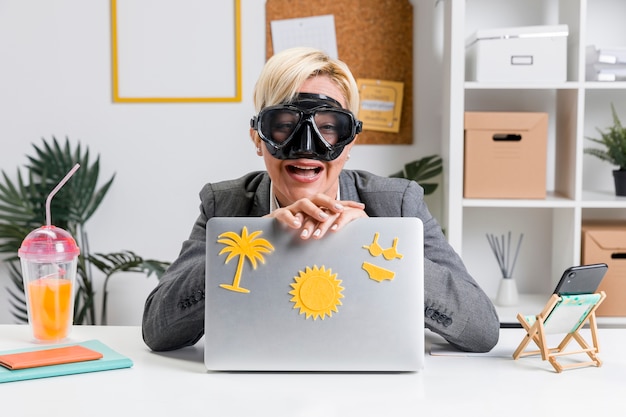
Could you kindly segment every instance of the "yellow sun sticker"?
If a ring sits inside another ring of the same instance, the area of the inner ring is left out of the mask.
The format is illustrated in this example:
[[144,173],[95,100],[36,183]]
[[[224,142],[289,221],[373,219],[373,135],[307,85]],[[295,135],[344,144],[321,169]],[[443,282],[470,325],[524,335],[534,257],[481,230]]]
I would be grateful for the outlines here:
[[344,297],[341,292],[344,288],[340,285],[342,281],[336,278],[337,274],[333,274],[329,268],[328,270],[323,266],[319,268],[315,266],[312,269],[306,266],[305,271],[299,271],[299,276],[295,277],[295,283],[290,284],[293,290],[288,293],[294,296],[290,301],[294,302],[294,309],[300,308],[300,314],[306,314],[306,320],[312,316],[315,321],[319,316],[324,320],[326,315],[332,318],[332,312],[338,312],[337,307],[342,304],[340,299]]
[[247,258],[254,270],[257,268],[257,260],[265,264],[264,254],[270,254],[274,249],[273,245],[268,240],[258,237],[263,231],[256,231],[249,234],[247,229],[244,225],[241,235],[231,231],[224,232],[218,236],[217,242],[227,246],[221,250],[218,255],[228,253],[225,264],[234,258],[238,256],[238,262],[234,278],[232,284],[220,284],[220,287],[232,291],[245,293],[249,293],[249,290],[240,286],[240,283],[244,262]]

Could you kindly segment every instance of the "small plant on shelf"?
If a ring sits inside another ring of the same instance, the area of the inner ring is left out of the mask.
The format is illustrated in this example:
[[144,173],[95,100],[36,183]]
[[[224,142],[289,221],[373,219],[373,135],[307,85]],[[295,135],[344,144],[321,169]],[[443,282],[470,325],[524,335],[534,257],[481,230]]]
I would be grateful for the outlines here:
[[601,138],[586,137],[587,139],[602,146],[602,148],[595,147],[585,148],[584,153],[591,155],[618,167],[613,173],[616,193],[619,196],[626,196],[626,128],[624,128],[620,120],[613,104],[611,104],[611,108],[613,121],[613,125],[604,130],[596,128]]

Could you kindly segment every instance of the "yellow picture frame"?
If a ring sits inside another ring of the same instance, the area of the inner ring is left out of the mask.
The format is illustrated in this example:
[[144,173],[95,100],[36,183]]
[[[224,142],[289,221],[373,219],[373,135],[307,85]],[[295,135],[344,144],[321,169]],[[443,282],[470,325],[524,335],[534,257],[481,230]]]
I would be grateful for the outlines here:
[[[141,9],[141,4],[131,0],[111,0],[112,94],[114,103],[192,103],[215,102],[240,102],[242,98],[241,19],[240,0],[229,2],[205,2],[198,0],[175,1],[171,0],[151,1],[148,7]],[[183,35],[202,34],[189,39],[201,45],[196,49],[205,50],[207,54],[188,54],[184,58],[196,60],[193,65],[185,65],[185,61],[177,58],[169,59],[166,52],[160,57],[161,51],[168,49],[175,52],[192,50],[194,48],[179,48],[180,43],[185,41]],[[228,40],[228,33],[220,33],[218,37],[207,36],[219,25],[211,25],[211,21],[205,21],[209,17],[223,28],[225,22],[232,21],[232,45]],[[184,5],[189,5],[189,14],[180,16],[190,24],[180,25],[180,21],[173,22],[186,30],[172,30],[172,24],[165,24],[167,19],[173,19],[168,12],[185,13]],[[199,16],[193,8],[212,8],[212,13]],[[142,30],[137,30],[137,25],[143,25]],[[156,15],[160,8],[161,15]]]

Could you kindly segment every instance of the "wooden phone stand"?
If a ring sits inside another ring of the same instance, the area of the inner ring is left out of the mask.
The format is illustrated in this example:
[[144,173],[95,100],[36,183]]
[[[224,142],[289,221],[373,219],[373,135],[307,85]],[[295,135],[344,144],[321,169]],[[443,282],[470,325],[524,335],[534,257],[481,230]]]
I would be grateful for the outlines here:
[[[551,297],[541,313],[535,317],[518,314],[517,318],[526,332],[523,340],[513,354],[514,360],[526,356],[541,354],[542,360],[548,360],[558,373],[568,369],[590,366],[601,366],[603,362],[596,356],[599,351],[597,336],[597,325],[595,315],[596,310],[606,297],[604,290],[598,293],[578,295],[562,296],[555,294]],[[562,356],[585,353],[589,356],[589,361],[578,362],[565,365],[559,363],[558,358]],[[557,347],[549,348],[547,344],[547,334],[566,334]],[[591,347],[580,334],[579,331],[589,321],[592,341]],[[582,349],[566,351],[567,346],[574,339]],[[538,350],[524,351],[532,339],[538,347]]]

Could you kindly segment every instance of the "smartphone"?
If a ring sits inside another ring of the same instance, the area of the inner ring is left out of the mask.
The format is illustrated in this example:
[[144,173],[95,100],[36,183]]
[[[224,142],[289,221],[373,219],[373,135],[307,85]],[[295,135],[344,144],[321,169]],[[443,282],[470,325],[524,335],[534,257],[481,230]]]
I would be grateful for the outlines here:
[[567,268],[563,273],[561,278],[554,291],[554,294],[564,295],[590,294],[595,293],[608,268],[607,264],[603,263],[575,266]]

